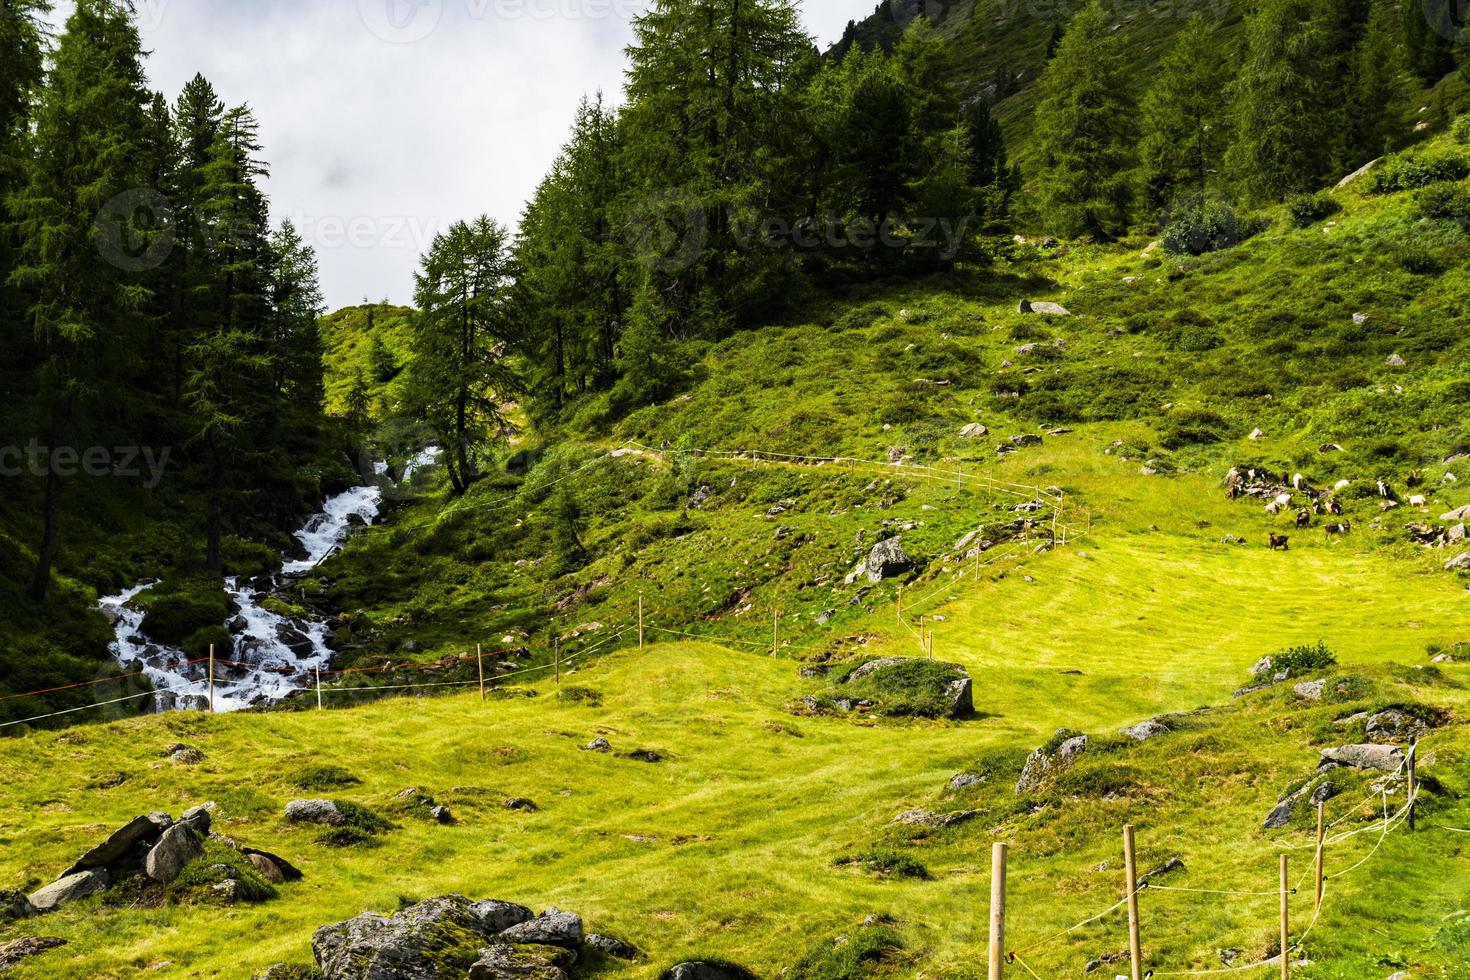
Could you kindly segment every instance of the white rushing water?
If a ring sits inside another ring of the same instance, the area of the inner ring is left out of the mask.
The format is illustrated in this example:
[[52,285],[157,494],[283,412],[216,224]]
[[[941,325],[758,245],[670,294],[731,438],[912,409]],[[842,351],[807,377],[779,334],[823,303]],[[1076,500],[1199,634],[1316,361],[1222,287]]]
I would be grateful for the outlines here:
[[[288,618],[261,606],[271,593],[259,591],[260,582],[243,582],[231,577],[224,584],[237,609],[227,624],[232,636],[232,651],[216,651],[214,709],[223,712],[277,702],[293,692],[313,687],[317,670],[327,668],[333,655],[327,643],[328,625],[321,621]],[[156,689],[153,710],[202,709],[208,706],[209,688],[208,662],[190,663],[184,651],[150,641],[140,633],[144,614],[132,601],[160,583],[155,579],[100,601],[100,608],[113,619],[115,638],[110,651],[124,665],[137,663]],[[378,516],[384,495],[381,485],[356,487],[328,499],[322,512],[313,516],[297,534],[308,558],[284,562],[282,571],[288,575],[308,572],[344,543],[354,523],[371,524]],[[407,483],[415,469],[430,465],[439,457],[437,448],[419,452],[405,468],[401,483]],[[387,463],[377,463],[373,469],[380,478],[387,474]]]

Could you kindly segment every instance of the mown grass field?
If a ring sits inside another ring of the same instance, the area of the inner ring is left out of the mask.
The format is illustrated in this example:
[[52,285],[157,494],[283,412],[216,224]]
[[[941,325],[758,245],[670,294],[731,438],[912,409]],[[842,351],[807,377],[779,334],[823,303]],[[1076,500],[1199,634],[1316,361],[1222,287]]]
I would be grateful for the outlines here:
[[[1136,822],[1144,867],[1178,856],[1189,870],[1173,884],[1251,890],[1274,888],[1276,842],[1308,840],[1303,818],[1285,832],[1257,829],[1281,790],[1311,771],[1334,716],[1363,705],[1302,707],[1284,689],[1250,696],[1137,748],[1108,746],[1106,735],[1157,712],[1226,704],[1260,654],[1320,637],[1340,654],[1339,673],[1368,676],[1374,688],[1365,703],[1409,700],[1463,712],[1465,666],[1423,673],[1426,646],[1470,638],[1463,588],[1443,574],[1411,574],[1402,561],[1342,546],[1281,553],[1212,543],[1214,528],[1095,534],[959,589],[934,610],[937,656],[965,665],[975,678],[976,720],[904,723],[794,716],[786,706],[822,682],[798,677],[791,661],[694,641],[623,650],[563,677],[564,684],[598,691],[601,705],[564,703],[544,681],[537,697],[481,702],[475,693],[300,714],[150,717],[0,743],[0,881],[47,881],[106,829],[140,812],[218,801],[218,831],[287,856],[308,876],[263,906],[110,908],[95,900],[9,930],[66,936],[71,944],[15,972],[21,977],[245,976],[276,961],[308,962],[311,929],[361,912],[449,891],[577,910],[596,928],[632,939],[649,958],[607,974],[645,977],[689,954],[723,954],[769,977],[873,915],[891,916],[905,948],[888,952],[871,975],[951,977],[983,976],[989,842],[1011,839],[1011,944],[1018,949],[1113,903],[1120,894],[1118,827]],[[1413,964],[1419,977],[1465,977],[1470,866],[1463,837],[1432,829],[1435,822],[1470,823],[1470,807],[1449,797],[1470,786],[1464,731],[1448,727],[1426,742],[1427,770],[1443,782],[1418,835],[1392,834],[1367,865],[1330,888],[1330,903],[1307,948],[1306,977],[1368,977]],[[1274,897],[1228,899],[1179,893],[1145,898],[1146,950],[1159,970],[1218,966],[1218,947],[1264,955],[1274,931]],[[401,789],[421,785],[457,813],[453,828],[402,815],[377,849],[328,849],[281,818],[285,802],[304,795],[291,781],[307,765],[339,765],[363,781],[330,794],[385,810]],[[1090,775],[1016,806],[1010,791],[1026,753],[1063,725],[1091,733],[1104,746]],[[1117,914],[1024,957],[1045,976],[1080,976],[1083,962],[1127,946]],[[894,850],[927,866],[930,880],[882,877],[833,862],[874,848]],[[952,808],[978,808],[983,817],[945,830],[896,829],[889,821],[907,807]],[[870,652],[912,654],[917,647],[886,610],[872,614]],[[159,755],[179,740],[206,752],[204,764],[182,768]],[[1377,835],[1363,833],[1330,857],[1330,869],[1366,855]],[[989,774],[983,786],[952,800],[947,780],[966,769]],[[1328,807],[1335,820],[1367,790],[1355,783]],[[504,811],[504,796],[531,797],[540,813]],[[578,748],[600,733],[614,745],[612,756]],[[640,747],[665,755],[658,764],[618,756]]]

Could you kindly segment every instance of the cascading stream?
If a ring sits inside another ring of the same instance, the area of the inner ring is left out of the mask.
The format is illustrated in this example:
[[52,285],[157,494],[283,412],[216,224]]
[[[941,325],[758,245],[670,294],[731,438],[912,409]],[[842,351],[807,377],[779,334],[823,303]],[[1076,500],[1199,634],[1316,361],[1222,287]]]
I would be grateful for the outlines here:
[[[227,624],[233,639],[231,652],[216,651],[215,680],[215,711],[224,712],[279,702],[293,692],[312,687],[316,670],[328,667],[333,654],[327,642],[328,625],[321,621],[293,619],[263,606],[273,593],[258,590],[259,583],[230,578],[225,581],[226,591],[238,609]],[[132,603],[138,596],[161,583],[151,579],[121,593],[100,599],[99,607],[113,620],[115,637],[110,649],[120,664],[136,663],[157,690],[152,707],[157,711],[200,709],[208,707],[208,663],[189,664],[185,651],[149,641],[140,631],[145,612]],[[309,572],[341,546],[355,525],[369,525],[378,518],[383,498],[382,485],[357,486],[326,500],[323,511],[311,517],[296,535],[308,557],[284,562],[281,572],[288,577]],[[434,463],[439,455],[436,447],[418,452],[405,467],[401,483],[407,484],[416,470]],[[373,471],[386,482],[388,464],[377,463]]]

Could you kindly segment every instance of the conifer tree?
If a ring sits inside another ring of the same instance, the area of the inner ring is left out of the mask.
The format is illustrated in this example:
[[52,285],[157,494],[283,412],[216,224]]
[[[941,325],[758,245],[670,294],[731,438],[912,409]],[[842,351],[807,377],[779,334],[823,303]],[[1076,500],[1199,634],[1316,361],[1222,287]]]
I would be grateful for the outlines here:
[[1404,50],[1408,67],[1425,85],[1433,85],[1455,68],[1455,39],[1461,26],[1463,6],[1459,0],[1405,0],[1400,6],[1403,28]]
[[1169,207],[1181,193],[1199,197],[1218,176],[1229,143],[1228,109],[1224,94],[1229,80],[1224,56],[1212,27],[1201,17],[1193,17],[1177,36],[1174,48],[1161,60],[1153,81],[1140,106],[1142,122],[1139,149],[1140,204],[1151,217]]
[[1129,183],[1133,134],[1133,102],[1119,49],[1100,4],[1094,0],[1073,18],[1041,82],[1041,99],[1035,114],[1035,139],[1038,162],[1036,189],[1046,221],[1059,233],[1111,237],[1124,231],[1131,197]]
[[[127,271],[127,247],[137,240],[134,212],[123,196],[143,184],[145,154],[141,141],[150,97],[145,85],[140,42],[127,7],[115,0],[78,0],[57,45],[50,73],[34,113],[34,132],[23,185],[11,198],[11,208],[19,220],[20,255],[10,281],[28,294],[28,320],[42,351],[36,386],[45,409],[43,444],[55,447],[75,438],[91,412],[121,396],[111,372],[137,330],[137,312],[148,299],[134,272]],[[59,543],[64,479],[53,466],[45,481],[42,536],[30,595],[37,603],[45,599]]]
[[1345,121],[1347,134],[1346,155],[1339,169],[1350,170],[1386,152],[1397,135],[1393,110],[1404,87],[1405,68],[1401,46],[1397,43],[1392,0],[1372,0],[1370,13],[1361,38],[1350,55],[1346,97],[1343,101],[1347,109]]
[[415,357],[409,368],[412,400],[443,442],[445,463],[454,493],[462,495],[477,478],[480,455],[486,446],[503,438],[508,426],[501,408],[520,386],[508,359],[516,339],[516,326],[521,317],[516,299],[508,237],[504,228],[486,216],[471,222],[457,222],[435,238],[416,275],[415,301],[418,311],[411,321]]

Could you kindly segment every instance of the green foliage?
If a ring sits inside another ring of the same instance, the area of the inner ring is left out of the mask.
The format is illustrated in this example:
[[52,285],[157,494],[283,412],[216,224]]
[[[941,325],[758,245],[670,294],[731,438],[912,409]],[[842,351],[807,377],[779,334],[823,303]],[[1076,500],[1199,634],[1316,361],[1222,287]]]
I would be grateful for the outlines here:
[[910,659],[877,670],[862,677],[844,683],[849,672],[834,675],[835,686],[823,694],[822,699],[829,702],[838,699],[858,700],[869,699],[875,702],[879,713],[894,717],[942,717],[950,711],[950,702],[946,695],[947,687],[960,676],[953,665],[927,660]]
[[1470,146],[1470,113],[1457,116],[1452,125],[1452,133],[1455,144],[1462,146]]
[[1460,185],[1446,183],[1432,185],[1421,190],[1415,196],[1416,209],[1421,217],[1433,220],[1448,220],[1457,222],[1464,228],[1470,229],[1470,192]]
[[222,627],[229,614],[229,600],[220,582],[210,576],[172,580],[140,596],[146,610],[142,625],[143,632],[156,641],[167,645],[180,646],[192,635],[202,630]]
[[1313,671],[1325,670],[1337,664],[1336,656],[1323,641],[1319,641],[1314,645],[1300,645],[1270,655],[1272,672],[1288,671],[1291,676],[1298,676]]
[[299,789],[310,791],[322,791],[360,784],[360,778],[345,769],[334,765],[317,764],[300,768],[289,777],[290,784]]
[[888,926],[864,926],[844,937],[844,941],[821,940],[812,945],[791,967],[786,976],[791,980],[859,980],[873,975],[875,969],[892,959],[904,946],[903,938],[898,932]]
[[1386,161],[1367,176],[1367,187],[1370,193],[1387,194],[1425,187],[1437,183],[1463,180],[1470,172],[1470,161],[1463,152],[1456,150],[1438,150],[1398,155]]
[[602,703],[602,696],[600,692],[589,688],[574,686],[563,686],[558,689],[557,696],[562,702],[590,707],[599,707]]
[[212,887],[230,879],[237,883],[232,901],[248,903],[264,902],[277,897],[277,891],[242,854],[224,841],[211,838],[204,841],[204,854],[184,867],[176,879],[166,889],[170,901],[181,903],[218,904],[227,900]]
[[1118,43],[1099,2],[1093,0],[1072,19],[1057,51],[1047,67],[1036,112],[1037,155],[1041,165],[1036,180],[1038,202],[1049,227],[1062,234],[1112,237],[1124,230],[1130,199],[1128,182],[1132,137],[1129,123],[1135,113]]
[[1176,255],[1199,255],[1233,246],[1241,239],[1241,229],[1234,210],[1227,202],[1208,196],[1185,202],[1173,210],[1163,231],[1162,240],[1167,251]]
[[1229,80],[1227,61],[1220,59],[1215,27],[1197,14],[1177,36],[1172,50],[1161,61],[1140,107],[1141,123],[1138,177],[1141,187],[1140,204],[1151,215],[1168,209],[1178,197],[1196,198],[1205,194],[1228,146],[1227,103],[1221,96]]
[[919,861],[898,851],[886,848],[872,848],[838,858],[837,865],[855,865],[868,872],[886,878],[928,880],[931,876],[928,869]]
[[1299,228],[1305,228],[1341,212],[1341,206],[1333,196],[1324,192],[1315,194],[1305,194],[1292,197],[1287,203],[1288,212],[1294,225]]

